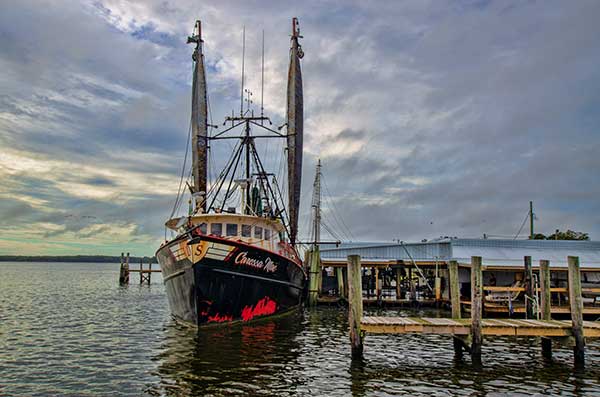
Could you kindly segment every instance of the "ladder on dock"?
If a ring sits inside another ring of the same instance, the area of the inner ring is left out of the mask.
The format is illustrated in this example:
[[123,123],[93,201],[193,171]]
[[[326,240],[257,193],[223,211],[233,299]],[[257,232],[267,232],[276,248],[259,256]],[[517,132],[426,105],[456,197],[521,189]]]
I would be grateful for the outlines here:
[[450,289],[452,308],[452,318],[400,317],[363,316],[363,309],[360,255],[348,255],[348,291],[350,336],[353,358],[360,358],[363,354],[363,340],[367,334],[425,334],[452,335],[455,356],[462,357],[463,351],[469,352],[473,363],[481,365],[481,350],[484,336],[541,337],[542,355],[549,359],[552,354],[552,339],[573,345],[575,366],[584,366],[584,356],[585,338],[600,337],[600,321],[583,321],[583,306],[581,294],[581,275],[578,257],[568,256],[568,267],[569,299],[571,320],[556,321],[551,319],[550,302],[550,270],[548,261],[540,261],[541,297],[541,309],[542,319],[482,319],[482,301],[483,297],[481,257],[471,257],[471,319],[462,319],[458,283],[458,265],[454,260],[449,263],[450,279]]

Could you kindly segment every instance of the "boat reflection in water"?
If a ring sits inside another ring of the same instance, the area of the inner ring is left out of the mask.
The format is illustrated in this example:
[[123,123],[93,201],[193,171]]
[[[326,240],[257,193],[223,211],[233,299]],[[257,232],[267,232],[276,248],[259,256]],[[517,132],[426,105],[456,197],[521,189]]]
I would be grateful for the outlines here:
[[[292,314],[251,324],[241,324],[237,326],[208,328],[200,331],[192,327],[183,326],[173,322],[165,331],[161,352],[153,359],[160,362],[156,375],[160,376],[160,384],[151,386],[145,391],[149,394],[164,395],[235,395],[278,394],[277,386],[286,389],[300,385],[303,381],[289,369],[299,367],[300,346],[294,336],[302,329],[303,313]],[[281,382],[282,377],[287,377],[290,383]]]

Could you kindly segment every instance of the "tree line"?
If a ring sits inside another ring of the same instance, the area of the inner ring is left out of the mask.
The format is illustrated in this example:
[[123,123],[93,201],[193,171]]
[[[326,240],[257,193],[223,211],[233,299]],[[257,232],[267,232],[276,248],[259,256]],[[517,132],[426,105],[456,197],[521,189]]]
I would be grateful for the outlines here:
[[[120,263],[121,257],[119,256],[93,255],[81,255],[59,256],[33,256],[11,255],[0,255],[0,261],[23,262],[80,262],[113,263]],[[156,257],[132,257],[128,260],[130,264],[139,264],[141,259],[145,263],[157,263]]]
[[543,234],[539,233],[534,234],[533,239],[540,240],[571,240],[588,241],[589,239],[588,233],[586,233],[569,230],[563,232],[557,229],[555,233],[547,236]]

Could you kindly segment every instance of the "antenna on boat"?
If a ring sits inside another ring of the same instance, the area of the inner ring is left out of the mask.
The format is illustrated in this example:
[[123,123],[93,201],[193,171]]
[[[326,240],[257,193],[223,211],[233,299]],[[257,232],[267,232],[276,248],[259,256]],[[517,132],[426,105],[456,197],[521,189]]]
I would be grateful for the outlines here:
[[240,108],[240,117],[243,117],[243,113],[244,93],[244,73],[245,63],[244,65],[245,59],[245,25],[243,28],[243,43],[242,62],[242,66],[241,83],[241,87]]
[[[261,77],[261,118],[264,117],[264,59],[265,47],[264,32],[264,28],[262,31],[262,56]],[[263,125],[264,121],[265,120],[261,120],[261,125]]]

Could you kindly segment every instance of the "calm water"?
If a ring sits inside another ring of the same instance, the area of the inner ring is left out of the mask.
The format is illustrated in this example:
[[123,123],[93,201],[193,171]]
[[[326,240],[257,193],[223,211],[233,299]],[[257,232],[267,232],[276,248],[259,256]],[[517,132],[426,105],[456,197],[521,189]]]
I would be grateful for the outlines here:
[[[304,395],[319,396],[376,395],[528,395],[533,394],[600,395],[600,342],[588,343],[586,371],[576,373],[571,365],[572,353],[567,348],[556,349],[553,363],[544,362],[539,355],[539,342],[532,339],[514,340],[504,338],[484,341],[483,369],[474,369],[467,358],[462,362],[454,362],[451,338],[434,336],[369,336],[365,342],[365,361],[352,363],[350,359],[345,311],[335,308],[322,308],[255,325],[197,333],[187,328],[178,326],[169,319],[167,303],[160,275],[154,274],[152,286],[118,287],[118,264],[0,263],[0,395],[75,395],[79,396],[140,395]],[[423,312],[389,311],[388,314],[419,315]]]

